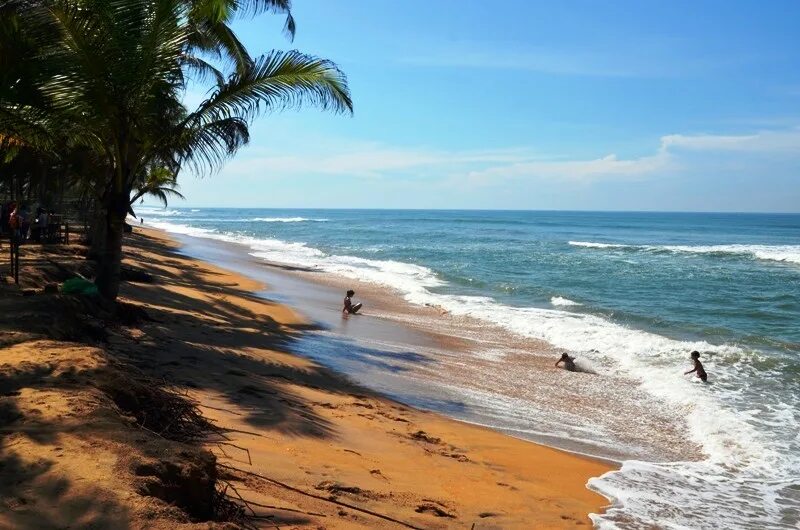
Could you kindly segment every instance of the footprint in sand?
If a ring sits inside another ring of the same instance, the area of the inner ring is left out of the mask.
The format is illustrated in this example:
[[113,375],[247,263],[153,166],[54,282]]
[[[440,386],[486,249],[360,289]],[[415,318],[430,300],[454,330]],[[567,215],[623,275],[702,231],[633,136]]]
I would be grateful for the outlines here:
[[433,515],[437,517],[450,518],[456,518],[455,514],[449,512],[447,507],[444,505],[435,501],[426,501],[416,507],[415,511],[418,513],[425,513]]
[[384,476],[380,470],[381,469],[372,469],[371,471],[370,469],[370,474],[376,477],[378,477],[386,481],[387,482],[389,482],[389,479]]
[[427,443],[435,445],[441,445],[442,443],[441,439],[436,437],[431,436],[421,430],[420,430],[410,435],[410,438],[417,441],[421,441]]

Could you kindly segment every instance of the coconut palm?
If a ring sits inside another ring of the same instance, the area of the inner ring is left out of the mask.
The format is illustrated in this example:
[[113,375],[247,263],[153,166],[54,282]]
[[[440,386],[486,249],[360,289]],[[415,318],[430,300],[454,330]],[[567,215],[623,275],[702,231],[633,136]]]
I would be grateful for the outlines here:
[[[249,139],[248,123],[262,111],[291,108],[309,104],[339,113],[353,110],[344,75],[332,62],[293,51],[273,51],[262,57],[234,62],[227,72],[200,56],[215,51],[221,56],[229,51],[219,43],[198,46],[200,13],[213,4],[236,11],[251,6],[289,7],[287,2],[144,0],[7,0],[5,7],[13,4],[26,38],[39,53],[33,58],[39,69],[33,84],[42,101],[0,100],[0,134],[20,138],[44,150],[55,148],[51,131],[68,131],[68,146],[92,149],[101,161],[93,178],[104,236],[95,280],[102,295],[114,300],[118,292],[124,220],[129,208],[132,192],[150,168],[164,166],[177,175],[185,166],[200,174],[215,171]],[[188,83],[195,78],[213,83],[207,99],[190,112],[181,101]],[[234,14],[221,12],[207,21],[226,24]]]
[[178,190],[177,175],[167,168],[162,166],[151,168],[143,180],[135,184],[129,204],[129,214],[136,217],[133,207],[136,201],[146,196],[152,197],[159,201],[165,208],[168,204],[170,198],[186,199]]

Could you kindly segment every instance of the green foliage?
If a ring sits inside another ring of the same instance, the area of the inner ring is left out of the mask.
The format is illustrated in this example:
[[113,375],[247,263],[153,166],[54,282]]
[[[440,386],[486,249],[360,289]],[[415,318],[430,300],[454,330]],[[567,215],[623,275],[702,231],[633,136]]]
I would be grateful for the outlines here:
[[[171,196],[180,196],[176,190],[178,174],[187,166],[200,174],[216,171],[249,140],[248,124],[261,113],[309,105],[336,112],[352,112],[352,103],[344,74],[332,62],[295,51],[273,51],[254,59],[229,26],[234,19],[268,12],[286,15],[285,33],[293,38],[295,27],[289,0],[0,0],[0,159],[9,160],[22,149],[62,167],[72,184],[95,198],[100,209],[109,212],[107,234],[117,234],[133,194],[148,193],[164,201]],[[182,97],[191,83],[209,88],[207,98],[195,109],[186,109]]]
[[[177,172],[186,162],[199,171],[214,170],[249,140],[246,124],[262,111],[292,108],[307,104],[339,112],[351,111],[352,105],[344,76],[333,63],[297,52],[273,52],[253,60],[227,24],[236,14],[255,14],[266,11],[289,13],[288,1],[160,0],[62,0],[34,2],[6,2],[20,6],[15,15],[24,31],[24,42],[38,51],[36,61],[42,74],[34,85],[40,101],[13,101],[13,94],[0,101],[0,130],[41,150],[63,149],[65,145],[55,131],[69,131],[65,146],[90,147],[104,159],[111,173],[116,175],[112,187],[117,190],[129,189],[142,169],[160,161]],[[191,113],[186,110],[181,101],[188,82],[213,83],[210,97]],[[229,75],[210,61],[214,56],[231,58]]]
[[148,172],[144,178],[134,184],[134,193],[129,202],[130,206],[129,213],[135,217],[135,214],[132,207],[137,200],[145,196],[150,196],[156,198],[165,208],[168,204],[169,197],[184,199],[184,197],[178,190],[177,176],[172,171],[165,167],[154,167]]

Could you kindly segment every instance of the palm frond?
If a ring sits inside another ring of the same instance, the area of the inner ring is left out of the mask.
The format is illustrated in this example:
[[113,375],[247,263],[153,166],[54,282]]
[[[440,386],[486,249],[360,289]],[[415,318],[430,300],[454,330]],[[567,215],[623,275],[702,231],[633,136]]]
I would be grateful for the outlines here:
[[195,48],[206,53],[210,52],[220,58],[226,58],[235,68],[237,72],[242,73],[253,64],[253,60],[242,42],[238,38],[231,28],[225,22],[212,22],[203,20],[196,23],[193,27],[194,31],[191,38]]
[[229,23],[235,16],[255,16],[266,13],[280,14],[287,15],[283,30],[289,41],[293,40],[296,32],[296,24],[291,12],[291,0],[189,0],[192,5],[192,15],[197,19],[204,19],[214,22]]
[[190,54],[186,54],[183,59],[184,66],[189,70],[193,78],[201,83],[212,82],[216,85],[221,85],[225,83],[225,79],[223,73],[217,68],[205,60]]
[[55,137],[47,123],[47,114],[30,107],[16,106],[0,103],[0,148],[12,145],[25,145],[46,152],[51,151],[55,146]]
[[252,67],[242,75],[232,75],[228,82],[218,88],[196,111],[187,117],[187,121],[210,115],[217,119],[224,117],[239,116],[249,120],[264,111],[273,111],[297,108],[308,105],[339,113],[352,111],[352,103],[345,75],[333,62],[294,51],[274,51],[257,59]]
[[140,176],[134,187],[134,195],[130,198],[129,203],[131,205],[141,198],[146,195],[154,197],[160,201],[166,208],[169,197],[184,199],[186,198],[178,191],[177,173],[164,166],[157,166],[152,168],[145,174]]
[[296,33],[296,24],[291,12],[291,0],[235,0],[236,6],[234,10],[234,14],[240,14],[254,16],[264,13],[285,14],[286,16],[283,32],[290,41],[293,41]]
[[169,147],[173,152],[176,166],[181,167],[188,164],[196,174],[204,174],[216,171],[243,146],[247,144],[250,138],[247,123],[239,117],[227,117],[219,119],[200,122],[195,121],[181,127],[181,134],[172,136],[173,142]]

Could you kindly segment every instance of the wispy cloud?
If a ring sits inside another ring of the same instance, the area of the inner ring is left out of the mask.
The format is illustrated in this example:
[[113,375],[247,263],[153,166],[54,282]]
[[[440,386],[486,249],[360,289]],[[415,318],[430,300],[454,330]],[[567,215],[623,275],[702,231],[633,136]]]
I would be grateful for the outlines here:
[[705,75],[752,62],[754,58],[743,54],[729,55],[690,53],[685,42],[674,39],[655,38],[620,44],[608,44],[596,47],[558,48],[550,46],[533,46],[510,42],[480,42],[434,43],[424,49],[408,51],[398,59],[402,63],[420,66],[452,68],[527,71],[562,76],[573,76],[622,78],[656,78]]
[[662,149],[683,149],[699,151],[719,151],[779,153],[800,153],[800,129],[794,129],[775,131],[764,131],[747,135],[685,135],[677,134],[665,136],[661,139]]
[[[528,161],[505,165],[500,165],[470,172],[467,176],[471,183],[484,183],[504,179],[551,179],[575,181],[642,179],[654,175],[680,171],[690,171],[698,162],[697,154],[704,155],[699,162],[719,160],[720,153],[725,155],[726,168],[752,154],[768,154],[772,156],[797,156],[800,163],[800,128],[776,131],[764,131],[748,135],[676,134],[663,136],[654,152],[640,157],[622,159],[613,154],[594,159],[584,160]],[[690,152],[693,156],[691,163],[688,156]]]
[[[634,77],[645,74],[641,69],[634,69],[622,63],[619,59],[597,53],[584,51],[563,51],[540,48],[526,51],[504,50],[441,50],[401,58],[401,62],[421,66],[530,71],[556,75],[614,77]],[[653,75],[651,70],[647,75]]]
[[651,153],[625,158],[613,153],[590,158],[547,157],[530,148],[452,151],[423,148],[389,146],[377,143],[335,140],[328,144],[305,149],[303,154],[283,154],[265,149],[256,150],[230,163],[225,172],[256,177],[298,175],[334,175],[374,179],[382,177],[405,180],[426,179],[481,186],[500,182],[530,180],[576,183],[581,182],[641,180],[695,170],[717,164],[720,168],[753,165],[754,154],[762,161],[764,155],[774,159],[789,157],[800,165],[800,128],[736,135],[692,134],[663,135]]
[[585,160],[532,161],[502,166],[497,166],[482,170],[473,171],[467,174],[467,179],[474,184],[494,182],[498,179],[512,179],[529,178],[574,181],[582,181],[606,179],[620,180],[625,179],[638,179],[657,172],[663,172],[675,163],[666,151],[660,151],[653,155],[629,159],[620,159],[614,153],[600,158]]
[[512,149],[449,151],[424,148],[396,147],[373,143],[355,142],[349,144],[339,141],[330,146],[321,146],[316,149],[310,148],[302,155],[291,155],[272,153],[268,150],[261,150],[235,160],[228,165],[228,170],[240,174],[266,175],[307,174],[325,174],[377,178],[399,172],[416,174],[434,171],[451,171],[500,164],[507,164],[531,159],[533,155],[528,150]]

